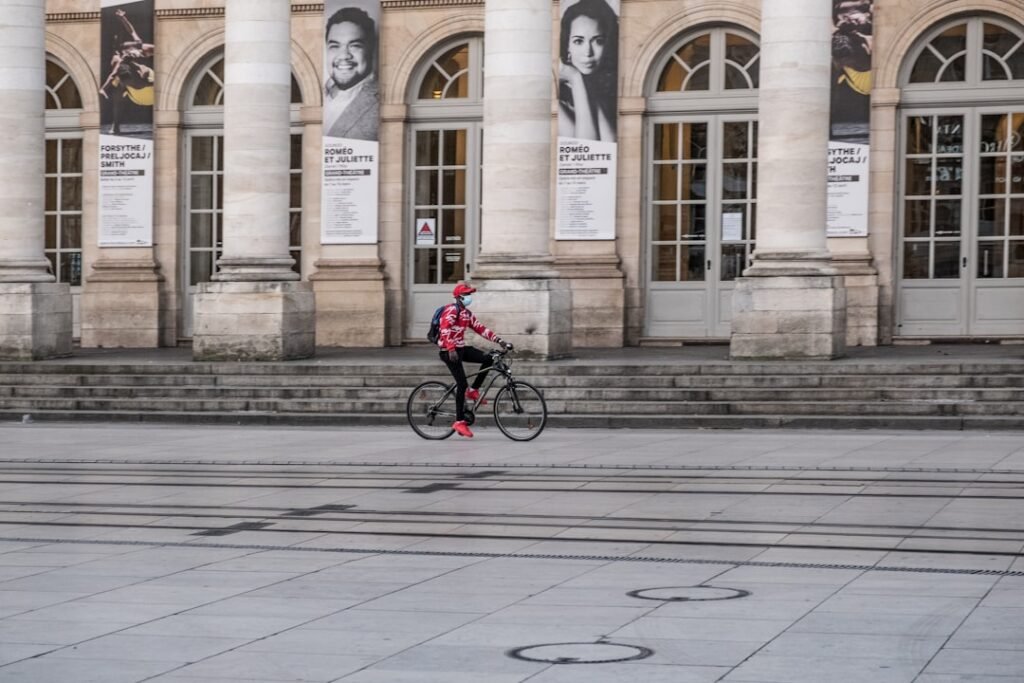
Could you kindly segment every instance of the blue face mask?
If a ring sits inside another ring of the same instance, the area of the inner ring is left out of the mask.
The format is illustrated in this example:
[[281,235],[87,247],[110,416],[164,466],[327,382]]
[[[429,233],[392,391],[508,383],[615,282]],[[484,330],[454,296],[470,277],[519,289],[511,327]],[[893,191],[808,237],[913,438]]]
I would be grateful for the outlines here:
[[473,299],[471,295],[468,295],[461,297],[462,303],[464,306],[468,306],[472,303]]

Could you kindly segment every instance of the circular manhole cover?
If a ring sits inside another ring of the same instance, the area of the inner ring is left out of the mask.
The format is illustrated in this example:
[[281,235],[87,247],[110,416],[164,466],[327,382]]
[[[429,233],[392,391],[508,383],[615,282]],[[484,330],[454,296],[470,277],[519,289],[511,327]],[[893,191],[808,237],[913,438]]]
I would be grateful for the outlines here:
[[644,647],[612,643],[558,643],[527,646],[507,651],[508,656],[525,661],[559,664],[582,664],[609,663],[643,659],[651,656],[653,651]]
[[627,592],[629,596],[641,599],[663,601],[708,601],[734,599],[749,596],[749,591],[725,587],[707,586],[684,586],[682,587],[662,587],[642,589]]

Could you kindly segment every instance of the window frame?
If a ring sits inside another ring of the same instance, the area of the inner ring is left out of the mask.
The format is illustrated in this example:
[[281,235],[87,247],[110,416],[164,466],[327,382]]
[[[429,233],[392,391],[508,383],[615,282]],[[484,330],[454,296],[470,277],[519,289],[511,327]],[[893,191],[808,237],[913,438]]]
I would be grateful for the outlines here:
[[[757,59],[760,63],[760,39],[756,34],[742,27],[731,25],[720,25],[700,28],[681,35],[660,53],[649,72],[644,87],[647,103],[646,111],[650,114],[669,113],[746,111],[752,108],[756,110],[759,97],[759,88],[739,89],[726,89],[724,85],[726,58],[726,34],[735,34],[749,41],[759,48]],[[711,43],[709,56],[710,79],[711,87],[705,91],[689,91],[665,92],[657,90],[657,84],[669,62],[681,48],[702,35],[711,35]]]
[[[960,15],[934,25],[920,36],[901,64],[898,81],[901,93],[900,104],[906,107],[948,106],[957,107],[968,101],[974,106],[985,106],[991,104],[1000,104],[1024,97],[1024,79],[1010,80],[982,80],[984,24],[988,23],[1000,26],[1024,38],[1024,27],[1008,18],[990,14],[978,14],[969,16]],[[967,24],[965,81],[915,83],[909,82],[912,72],[922,54],[939,35],[960,24]]]

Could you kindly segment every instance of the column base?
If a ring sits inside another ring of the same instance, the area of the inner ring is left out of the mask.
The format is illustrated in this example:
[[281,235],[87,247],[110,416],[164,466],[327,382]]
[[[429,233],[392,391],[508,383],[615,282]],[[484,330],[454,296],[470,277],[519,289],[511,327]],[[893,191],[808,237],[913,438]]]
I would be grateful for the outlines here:
[[872,256],[865,254],[837,254],[833,256],[833,264],[839,274],[843,275],[847,301],[846,336],[847,347],[862,346],[877,346],[879,337],[879,280],[877,271],[872,264]]
[[82,329],[81,344],[83,348],[156,348],[160,346],[160,283],[163,279],[157,272],[157,264],[152,261],[99,261],[93,265],[94,273],[87,278],[82,294]]
[[199,361],[278,361],[307,358],[315,353],[315,302],[311,285],[307,282],[210,282],[201,284],[196,295],[193,340],[193,358]]
[[559,279],[490,279],[472,283],[480,289],[472,309],[480,320],[504,339],[514,344],[520,356],[548,359],[568,356],[572,347],[572,292],[567,281]]
[[68,284],[46,283],[0,283],[0,360],[28,361],[70,356],[72,352],[72,300]]
[[624,345],[625,302],[624,278],[618,257],[613,255],[581,255],[577,256],[560,256],[556,261],[557,271],[569,282],[572,292],[572,348],[620,348]]
[[386,316],[386,306],[383,270],[379,260],[343,260],[321,259],[315,263],[317,270],[310,278],[316,300],[316,344],[320,346],[377,348],[385,346]]
[[738,278],[733,296],[733,312],[730,357],[736,359],[833,359],[846,355],[846,296],[843,277],[830,274],[814,275],[784,275]]

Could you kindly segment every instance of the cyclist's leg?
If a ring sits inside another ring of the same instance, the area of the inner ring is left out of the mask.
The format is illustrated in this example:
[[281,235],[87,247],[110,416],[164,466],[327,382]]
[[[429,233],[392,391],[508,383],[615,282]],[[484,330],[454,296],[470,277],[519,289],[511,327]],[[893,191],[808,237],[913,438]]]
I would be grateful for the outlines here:
[[487,375],[487,371],[493,364],[493,360],[490,355],[476,348],[468,346],[464,347],[463,360],[469,362],[480,364],[480,373],[476,375],[473,384],[473,388],[478,390],[482,387]]
[[465,392],[468,386],[468,381],[466,377],[463,365],[461,361],[462,355],[462,349],[459,349],[459,360],[451,361],[448,357],[448,352],[444,350],[440,350],[440,358],[445,363],[456,382],[455,396],[456,410],[456,417],[457,421],[465,421]]

